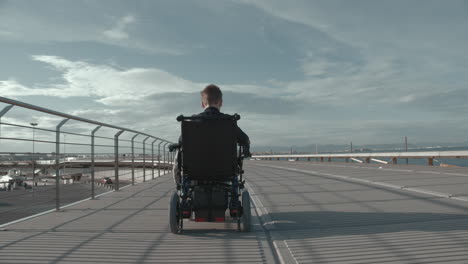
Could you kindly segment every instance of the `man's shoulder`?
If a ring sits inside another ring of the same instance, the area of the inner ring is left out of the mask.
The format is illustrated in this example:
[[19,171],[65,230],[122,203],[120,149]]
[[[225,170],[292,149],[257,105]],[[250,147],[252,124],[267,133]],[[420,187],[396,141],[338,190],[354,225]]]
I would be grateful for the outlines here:
[[232,115],[221,113],[210,113],[202,112],[202,113],[191,115],[194,117],[211,117],[215,116],[230,117],[230,118],[234,116]]
[[219,112],[202,112],[197,114],[191,115],[195,117],[198,116],[233,116],[231,115]]

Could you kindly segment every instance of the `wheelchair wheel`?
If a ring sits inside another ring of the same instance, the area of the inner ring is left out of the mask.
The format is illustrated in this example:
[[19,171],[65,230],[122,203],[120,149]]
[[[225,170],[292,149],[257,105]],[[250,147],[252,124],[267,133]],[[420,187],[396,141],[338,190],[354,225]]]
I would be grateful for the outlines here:
[[242,227],[243,225],[242,231],[245,232],[250,232],[251,228],[251,205],[250,196],[248,191],[244,191],[242,194],[242,208],[243,206],[242,213]]
[[172,196],[171,197],[169,207],[169,222],[171,231],[173,234],[177,234],[182,230],[182,226],[181,221],[182,223],[183,219],[181,216],[180,209],[180,201],[179,196],[177,192],[174,192]]

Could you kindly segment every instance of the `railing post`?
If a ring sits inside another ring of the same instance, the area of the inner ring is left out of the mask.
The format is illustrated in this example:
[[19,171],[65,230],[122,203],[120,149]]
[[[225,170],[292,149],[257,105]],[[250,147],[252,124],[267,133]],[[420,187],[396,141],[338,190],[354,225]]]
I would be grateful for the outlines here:
[[115,181],[114,183],[115,191],[119,191],[120,186],[119,177],[119,148],[118,150],[119,145],[119,141],[118,139],[120,135],[125,131],[123,130],[121,130],[115,134],[114,139],[114,146],[115,164]]
[[33,143],[32,160],[32,179],[33,177],[32,186],[33,196],[34,194],[34,187],[38,185],[37,184],[35,172],[36,168],[35,157],[35,126],[37,126],[37,123],[30,123],[30,124],[33,128]]
[[170,168],[171,160],[171,152],[169,151],[167,151],[167,162]]
[[56,155],[55,159],[56,175],[56,210],[59,211],[60,209],[60,131],[61,127],[70,119],[63,119],[56,127]]
[[173,164],[174,152],[170,152],[170,164]]
[[169,173],[170,171],[170,153],[171,152],[167,151],[167,172],[165,173]]
[[163,146],[163,158],[164,170],[164,174],[166,174],[167,165],[166,162],[167,164],[166,149],[166,145],[169,143],[165,143]]
[[161,175],[161,144],[165,141],[161,141],[158,145],[158,177],[162,176]]
[[103,126],[97,126],[91,133],[91,193],[92,199],[95,199],[95,133]]
[[431,157],[432,158],[428,158],[428,164],[429,166],[433,166],[433,158]]
[[146,143],[145,143],[148,138],[149,140],[149,137],[146,137],[143,141],[143,182],[147,181],[146,180]]
[[135,168],[134,163],[135,159],[133,158],[135,158],[134,149],[134,139],[140,134],[135,134],[131,139],[131,149],[132,155],[131,153],[132,157],[132,185],[135,185]]
[[170,162],[171,162],[170,160],[171,152],[167,151],[167,162],[168,166],[167,169],[167,173],[169,173],[171,169],[171,165]]
[[2,110],[1,112],[0,110],[0,118],[4,116],[2,115],[4,115],[15,105],[7,105],[9,106],[5,106]]
[[154,142],[153,140],[151,144],[152,148],[152,167],[151,165],[152,171],[152,179],[153,181],[155,177],[154,172],[154,143],[159,139],[155,139]]
[[173,152],[168,152],[169,158],[169,171],[171,171],[173,167],[172,168],[172,164],[173,158],[172,160],[173,156]]
[[[0,110],[0,124],[1,122],[1,118],[15,105],[7,105],[9,106],[5,106],[2,110],[1,112]],[[1,123],[0,125],[0,138],[1,136]]]

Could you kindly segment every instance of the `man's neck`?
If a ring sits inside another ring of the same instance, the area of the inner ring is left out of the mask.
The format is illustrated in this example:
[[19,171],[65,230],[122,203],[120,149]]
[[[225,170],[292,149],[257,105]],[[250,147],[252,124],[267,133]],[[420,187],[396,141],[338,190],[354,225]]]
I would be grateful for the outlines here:
[[206,109],[212,107],[218,109],[216,110],[220,110],[220,107],[216,105],[209,105],[204,108],[206,111]]

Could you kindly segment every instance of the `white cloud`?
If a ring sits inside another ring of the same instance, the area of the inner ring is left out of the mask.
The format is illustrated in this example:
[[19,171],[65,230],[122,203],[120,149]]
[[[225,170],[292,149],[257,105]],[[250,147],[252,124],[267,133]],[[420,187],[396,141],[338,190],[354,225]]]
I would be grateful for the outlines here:
[[[391,105],[410,102],[416,100],[419,94],[426,96],[441,92],[426,74],[418,74],[410,75],[405,72],[398,63],[389,58],[382,57],[377,60],[367,61],[361,66],[342,64],[321,59],[317,61],[310,59],[304,62],[303,67],[306,76],[310,77],[303,80],[280,82],[273,86],[264,86],[244,84],[218,84],[226,91],[256,95],[263,98],[267,97],[306,102],[312,104],[324,104],[337,107],[346,106],[383,103]],[[88,97],[96,101],[109,106],[123,106],[138,105],[147,98],[169,93],[197,93],[207,84],[194,82],[157,68],[134,68],[124,69],[114,66],[95,64],[83,61],[71,61],[61,57],[44,55],[34,55],[32,59],[45,63],[58,71],[62,80],[54,83],[38,84],[28,87],[13,79],[0,81],[0,91],[3,96],[41,95],[63,97]]]
[[0,29],[0,37],[12,37],[14,35],[13,32],[5,30]]
[[[355,105],[357,106],[364,103],[372,103],[378,101],[383,101],[390,102],[392,98],[395,99],[407,94],[406,86],[401,86],[396,83],[407,77],[402,75],[396,68],[391,59],[382,59],[378,61],[369,61],[360,66],[323,60],[315,61],[308,61],[304,62],[303,67],[307,79],[289,82],[286,86],[287,91],[293,96],[297,98],[302,98],[312,103],[324,103],[338,106]],[[427,88],[419,84],[411,87],[412,91]]]
[[55,84],[56,89],[40,89],[47,93],[54,93],[55,96],[67,97],[74,96],[89,96],[97,97],[100,102],[107,104],[118,104],[127,103],[141,99],[149,95],[168,92],[185,92],[197,90],[196,84],[159,69],[153,68],[135,68],[123,70],[104,65],[96,65],[81,61],[71,61],[55,56],[33,56],[34,60],[44,62],[54,67],[62,73],[65,84]]
[[135,21],[135,17],[131,15],[127,15],[118,20],[115,26],[103,32],[104,36],[110,39],[117,40],[119,40],[128,39],[129,37],[128,33],[126,32],[128,25],[133,24]]
[[9,97],[13,97],[27,95],[34,94],[34,93],[33,89],[31,89],[19,83],[15,80],[14,79],[11,79],[7,80],[0,80],[0,93],[2,96]]
[[[57,70],[61,75],[63,81],[58,83],[37,84],[32,87],[28,87],[13,79],[9,80],[0,81],[0,91],[3,96],[21,96],[40,95],[62,97],[90,97],[99,102],[110,106],[114,105],[129,105],[136,104],[148,97],[160,94],[171,93],[195,93],[200,91],[206,84],[198,83],[185,79],[157,68],[138,68],[122,69],[106,65],[99,65],[81,61],[71,61],[58,56],[40,55],[33,55],[32,59],[38,61],[43,62]],[[223,90],[229,91],[271,96],[275,93],[275,89],[270,89],[266,87],[243,84],[233,84],[229,85],[222,85]]]
[[411,94],[409,95],[407,95],[402,97],[398,99],[399,102],[408,103],[414,101],[416,97],[414,96],[416,95]]

